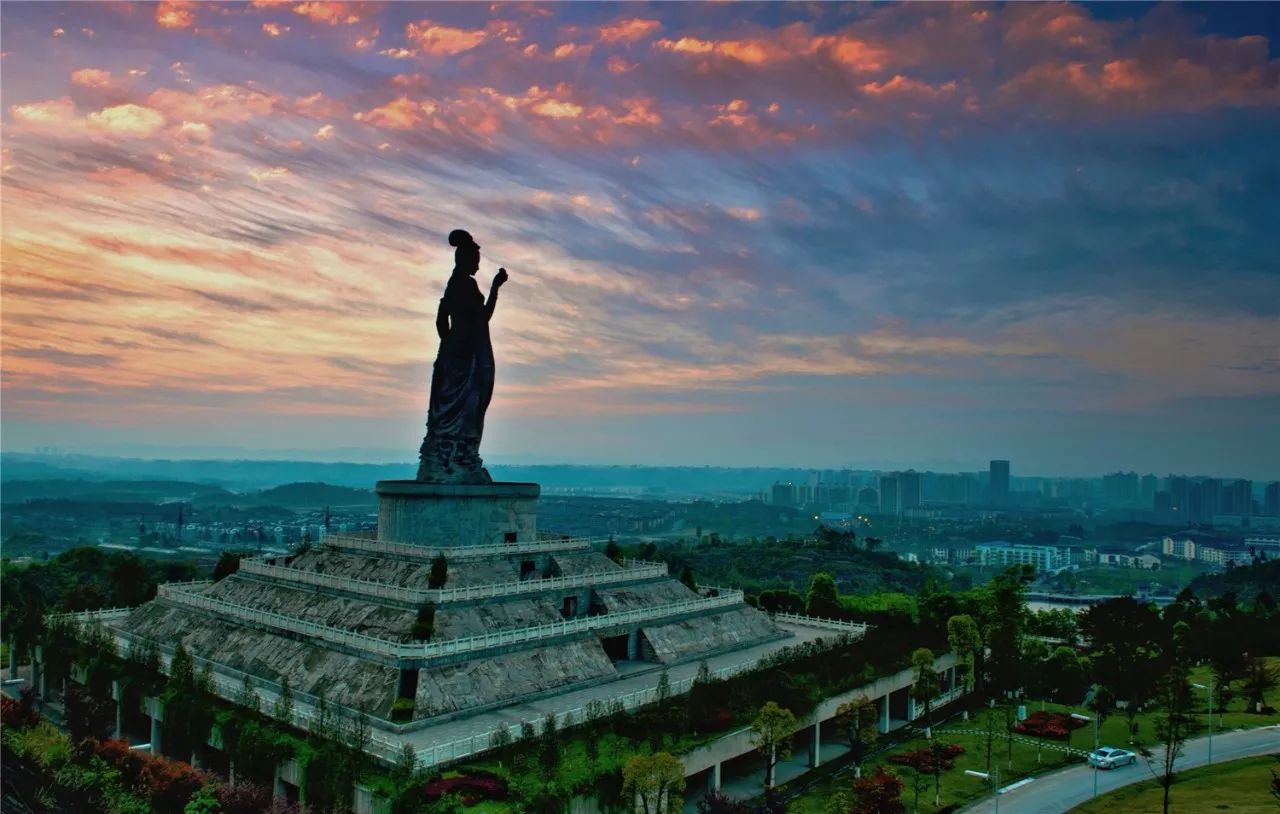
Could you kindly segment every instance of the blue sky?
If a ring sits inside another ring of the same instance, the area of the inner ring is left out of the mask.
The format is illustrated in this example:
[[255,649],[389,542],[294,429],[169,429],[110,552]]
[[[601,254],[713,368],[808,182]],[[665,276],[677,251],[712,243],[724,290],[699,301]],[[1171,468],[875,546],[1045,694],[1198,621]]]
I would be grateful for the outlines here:
[[119,451],[229,445],[250,450],[416,450],[425,414],[435,305],[451,267],[447,231],[467,227],[483,245],[482,286],[501,263],[512,272],[493,326],[500,373],[483,453],[495,459],[747,465],[977,467],[1004,456],[1022,473],[1092,474],[1118,467],[1276,478],[1280,465],[1280,77],[1274,5],[412,4],[285,2],[233,4],[6,4],[3,8],[3,446]]

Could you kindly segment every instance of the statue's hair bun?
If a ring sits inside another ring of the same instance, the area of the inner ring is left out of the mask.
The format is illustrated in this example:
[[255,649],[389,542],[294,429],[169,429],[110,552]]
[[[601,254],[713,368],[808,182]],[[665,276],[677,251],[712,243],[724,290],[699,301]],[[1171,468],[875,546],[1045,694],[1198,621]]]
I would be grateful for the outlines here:
[[449,233],[448,239],[449,245],[455,247],[474,245],[474,241],[470,234],[466,231],[461,229],[456,229]]

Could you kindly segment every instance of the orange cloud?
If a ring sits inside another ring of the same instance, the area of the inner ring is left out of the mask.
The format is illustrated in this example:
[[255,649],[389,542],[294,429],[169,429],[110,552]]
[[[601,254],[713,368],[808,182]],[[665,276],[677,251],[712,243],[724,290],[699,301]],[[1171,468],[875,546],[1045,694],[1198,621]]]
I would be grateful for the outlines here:
[[148,105],[161,111],[170,117],[192,121],[245,121],[255,117],[268,115],[276,109],[279,103],[278,98],[263,92],[237,85],[226,84],[204,88],[195,92],[189,92],[163,88],[152,93],[147,100]]
[[290,30],[290,26],[282,26],[273,22],[262,23],[261,30],[270,37],[275,38],[279,37]]
[[353,115],[355,120],[378,127],[393,129],[412,129],[423,121],[423,113],[434,113],[436,107],[432,104],[416,102],[403,96],[382,106],[374,108],[366,112],[359,112]]
[[897,74],[890,79],[881,83],[871,82],[862,85],[863,92],[871,96],[891,98],[896,97],[908,97],[934,99],[954,93],[956,86],[955,82],[951,81],[935,86]]
[[130,103],[106,108],[100,111],[88,115],[87,122],[91,128],[129,137],[145,137],[149,136],[164,125],[165,119],[161,113],[153,109]]
[[601,41],[607,43],[624,42],[629,43],[648,37],[656,33],[662,27],[660,22],[656,20],[633,18],[612,23],[600,27],[599,36]]
[[155,20],[161,27],[169,29],[183,29],[191,27],[194,23],[194,14],[189,10],[186,2],[162,2],[158,4],[155,14]]
[[297,14],[317,23],[328,25],[336,25],[340,23],[353,24],[360,22],[360,18],[353,10],[350,4],[343,2],[325,2],[321,0],[314,0],[310,2],[304,2],[294,6],[293,11]]
[[199,122],[184,121],[178,129],[177,136],[181,139],[192,142],[197,142],[201,143],[208,142],[211,136],[211,128],[206,124]]
[[406,24],[405,35],[406,40],[416,45],[421,53],[439,56],[451,56],[474,48],[486,39],[487,33],[483,30],[469,30],[437,25],[426,19]]
[[607,60],[606,67],[610,73],[619,74],[626,73],[636,68],[636,64],[629,63],[623,58],[617,55],[613,55]]
[[552,99],[547,99],[534,103],[529,109],[537,115],[554,119],[568,119],[577,118],[582,115],[584,108],[580,105],[567,101]]
[[71,81],[75,84],[92,88],[104,88],[109,86],[111,82],[111,77],[109,72],[104,70],[92,68],[87,68],[74,71],[71,75]]
[[573,58],[584,58],[590,55],[593,46],[570,43],[565,43],[555,48],[552,53],[553,58],[557,60],[561,60]]

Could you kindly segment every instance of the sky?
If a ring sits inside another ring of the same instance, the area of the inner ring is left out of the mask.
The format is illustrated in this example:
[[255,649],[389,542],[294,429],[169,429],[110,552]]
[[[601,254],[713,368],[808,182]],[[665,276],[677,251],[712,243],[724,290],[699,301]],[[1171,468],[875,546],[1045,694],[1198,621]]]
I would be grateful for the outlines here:
[[196,448],[413,458],[423,433],[438,300],[453,265],[447,232],[467,228],[482,246],[481,288],[502,264],[511,272],[492,324],[499,373],[482,453],[494,461],[982,469],[990,458],[1011,458],[1014,474],[1096,474],[1117,469],[1280,478],[1280,17],[1276,5],[1030,4],[434,4],[311,2],[194,3],[5,3],[0,7],[2,447],[179,454]]

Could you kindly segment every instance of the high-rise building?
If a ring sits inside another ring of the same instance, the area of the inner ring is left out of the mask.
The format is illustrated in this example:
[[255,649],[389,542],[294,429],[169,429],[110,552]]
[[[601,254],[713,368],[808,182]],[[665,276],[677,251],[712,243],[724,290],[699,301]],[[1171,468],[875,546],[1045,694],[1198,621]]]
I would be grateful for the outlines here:
[[1169,486],[1168,490],[1171,495],[1172,505],[1172,509],[1185,517],[1188,511],[1190,482],[1188,478],[1177,476],[1171,476],[1169,479]]
[[1157,476],[1153,474],[1148,474],[1141,477],[1140,488],[1140,505],[1144,508],[1149,509],[1154,507],[1155,495],[1159,487],[1159,480]]
[[776,482],[771,489],[771,503],[775,505],[782,505],[789,506],[794,504],[794,485],[790,482]]
[[1223,493],[1221,481],[1213,478],[1204,478],[1198,483],[1201,494],[1202,506],[1202,513],[1198,516],[1192,514],[1192,520],[1199,522],[1212,522],[1214,516],[1223,512]]
[[921,475],[913,470],[898,474],[899,509],[904,510],[920,507],[922,502],[921,497]]
[[898,480],[896,474],[890,474],[880,476],[879,503],[879,510],[881,514],[897,514],[899,510]]
[[857,501],[859,508],[873,509],[877,508],[879,500],[877,490],[869,486],[858,489],[858,497]]
[[1010,464],[1008,460],[991,460],[989,465],[990,479],[990,503],[997,506],[1008,505],[1010,496]]
[[1252,481],[1244,479],[1236,479],[1226,487],[1223,503],[1224,513],[1245,516],[1252,514]]
[[1156,512],[1167,512],[1171,511],[1173,506],[1171,492],[1163,490],[1158,490],[1155,494],[1153,502],[1153,507]]
[[1115,506],[1131,506],[1137,504],[1139,483],[1137,474],[1133,472],[1118,472],[1103,476],[1103,490],[1104,500],[1108,503]]
[[1280,481],[1274,481],[1267,484],[1264,490],[1263,509],[1263,514],[1270,516],[1280,516]]

